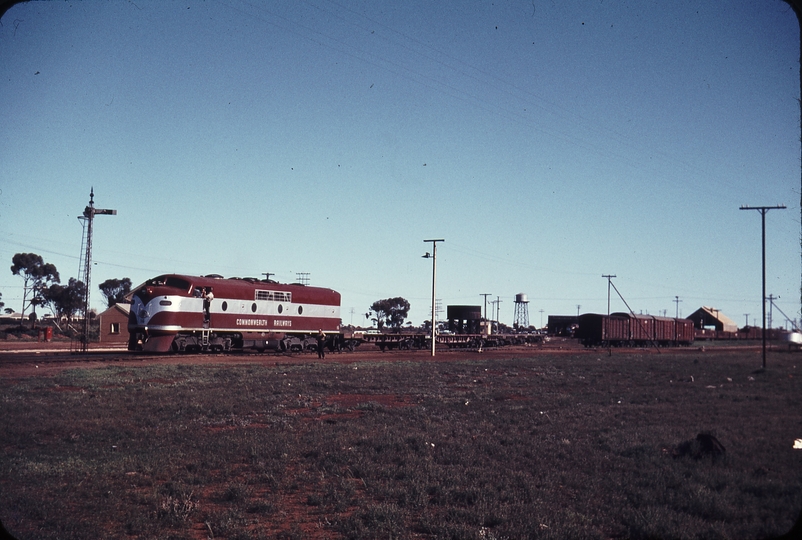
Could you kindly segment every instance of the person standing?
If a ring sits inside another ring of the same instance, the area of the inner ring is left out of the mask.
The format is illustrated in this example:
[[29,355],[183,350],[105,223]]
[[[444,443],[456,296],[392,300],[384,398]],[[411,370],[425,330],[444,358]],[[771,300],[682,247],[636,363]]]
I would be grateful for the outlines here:
[[319,359],[324,359],[325,355],[325,351],[326,339],[325,333],[320,328],[317,338],[317,351]]
[[211,303],[214,298],[213,290],[212,287],[208,287],[205,292],[203,303],[204,317],[204,322],[210,322],[210,309]]

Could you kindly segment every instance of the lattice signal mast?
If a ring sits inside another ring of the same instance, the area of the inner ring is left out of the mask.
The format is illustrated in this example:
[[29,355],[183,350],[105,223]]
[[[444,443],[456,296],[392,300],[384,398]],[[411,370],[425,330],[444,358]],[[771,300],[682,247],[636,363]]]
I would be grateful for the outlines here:
[[529,303],[527,295],[523,293],[519,293],[515,297],[514,328],[529,328],[528,309],[528,303]]
[[82,269],[79,273],[79,280],[83,281],[85,286],[83,334],[81,337],[81,348],[82,352],[88,351],[89,333],[89,324],[91,280],[92,250],[93,220],[95,215],[116,215],[118,211],[109,209],[96,209],[94,206],[94,195],[93,188],[91,188],[89,205],[85,207],[83,214],[77,218],[83,222],[83,228],[82,247],[85,247]]

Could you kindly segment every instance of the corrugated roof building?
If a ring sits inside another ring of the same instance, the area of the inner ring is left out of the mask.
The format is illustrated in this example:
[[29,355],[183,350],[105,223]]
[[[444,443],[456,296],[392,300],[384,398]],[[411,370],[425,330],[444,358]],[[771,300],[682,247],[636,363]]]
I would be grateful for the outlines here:
[[694,328],[702,329],[713,326],[717,331],[738,332],[738,325],[731,319],[721,313],[718,309],[704,305],[686,318],[694,322]]

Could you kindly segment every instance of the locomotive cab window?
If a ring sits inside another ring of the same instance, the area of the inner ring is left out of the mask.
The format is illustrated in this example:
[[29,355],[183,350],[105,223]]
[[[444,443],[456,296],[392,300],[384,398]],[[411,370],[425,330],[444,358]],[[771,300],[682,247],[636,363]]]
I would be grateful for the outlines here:
[[165,282],[165,286],[187,291],[191,290],[191,286],[189,282],[183,279],[178,278],[174,277],[167,277]]

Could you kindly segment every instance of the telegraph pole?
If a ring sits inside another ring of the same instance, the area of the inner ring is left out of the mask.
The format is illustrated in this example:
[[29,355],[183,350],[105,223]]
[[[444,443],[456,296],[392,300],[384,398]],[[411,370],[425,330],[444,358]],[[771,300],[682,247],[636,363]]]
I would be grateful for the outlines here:
[[674,302],[676,303],[676,307],[675,318],[679,318],[678,312],[678,308],[679,304],[682,300],[680,300],[678,296],[675,295],[675,297]]
[[607,314],[609,317],[610,311],[610,289],[611,279],[617,277],[616,275],[602,275],[603,278],[607,278],[608,282],[607,306]]
[[491,296],[491,293],[482,293],[479,295],[484,297],[484,313],[483,317],[487,320],[486,314],[487,298],[489,296]]
[[436,349],[436,248],[437,242],[444,242],[444,239],[430,239],[423,242],[432,242],[432,250],[431,254],[428,252],[421,257],[426,258],[431,258],[433,262],[432,287],[432,295],[431,340],[432,340],[431,347],[431,356],[434,357]]
[[86,353],[88,349],[89,335],[90,304],[92,253],[92,246],[93,224],[94,216],[99,215],[116,215],[118,211],[109,209],[95,209],[93,198],[94,197],[93,188],[91,188],[89,205],[85,207],[83,214],[77,218],[83,221],[85,226],[85,243],[84,266],[83,274],[85,287],[84,306],[83,334],[81,342],[81,351]]
[[774,305],[773,300],[781,298],[780,297],[776,297],[771,293],[767,298],[769,301],[769,305],[768,324],[769,332],[773,327],[773,307]]
[[741,206],[739,210],[755,210],[759,211],[761,215],[762,235],[762,294],[761,298],[762,306],[762,368],[766,369],[766,269],[765,246],[765,216],[768,211],[774,209],[785,209],[786,205],[778,205],[774,206],[761,206],[757,207],[747,206]]

